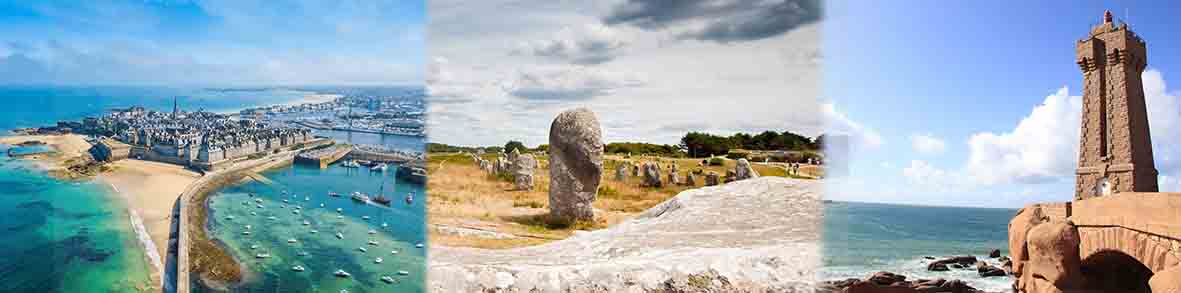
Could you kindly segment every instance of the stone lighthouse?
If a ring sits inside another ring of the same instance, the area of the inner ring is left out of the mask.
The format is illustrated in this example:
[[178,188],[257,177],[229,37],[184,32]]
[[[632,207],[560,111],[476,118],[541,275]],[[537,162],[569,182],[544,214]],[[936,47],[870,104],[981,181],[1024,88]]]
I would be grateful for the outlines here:
[[1113,22],[1110,11],[1105,11],[1102,23],[1091,28],[1089,35],[1076,43],[1076,61],[1083,74],[1083,98],[1078,168],[1076,173],[1075,200],[1097,197],[1120,192],[1158,192],[1157,171],[1154,166],[1150,134],[1141,75],[1147,64],[1145,42],[1123,23],[1118,25]]

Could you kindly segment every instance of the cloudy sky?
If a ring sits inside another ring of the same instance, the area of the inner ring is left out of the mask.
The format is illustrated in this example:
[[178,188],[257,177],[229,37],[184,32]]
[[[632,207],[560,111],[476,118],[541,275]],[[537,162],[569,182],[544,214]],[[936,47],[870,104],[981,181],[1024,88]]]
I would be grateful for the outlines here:
[[951,6],[942,1],[920,1],[907,5],[861,2],[856,5],[837,1],[826,7],[824,92],[827,98],[822,107],[832,123],[829,130],[855,134],[851,178],[829,181],[828,196],[838,200],[960,206],[1019,207],[1032,202],[1072,200],[1079,136],[1082,75],[1074,61],[1075,41],[1086,36],[1091,26],[1100,22],[1103,11],[1110,8],[1118,19],[1129,19],[1133,30],[1148,42],[1148,70],[1143,74],[1155,159],[1162,191],[1181,191],[1181,93],[1177,89],[1181,67],[1181,34],[1175,8],[1125,5],[1114,1],[1062,1],[1031,6],[1025,1],[960,2]]
[[171,0],[83,1],[22,1],[0,0],[0,84],[163,85],[293,85],[315,84],[422,85],[425,65],[425,1],[256,1],[220,0],[196,1]]
[[820,39],[822,12],[815,1],[685,1],[645,0],[583,1],[429,0],[428,46],[431,55],[426,75],[430,99],[430,141],[461,145],[502,145],[508,140],[520,140],[531,146],[546,143],[549,124],[561,110],[587,106],[597,113],[606,140],[675,144],[687,131],[704,131],[727,135],[738,131],[789,130],[812,136],[819,134],[823,127],[819,104],[821,69]]

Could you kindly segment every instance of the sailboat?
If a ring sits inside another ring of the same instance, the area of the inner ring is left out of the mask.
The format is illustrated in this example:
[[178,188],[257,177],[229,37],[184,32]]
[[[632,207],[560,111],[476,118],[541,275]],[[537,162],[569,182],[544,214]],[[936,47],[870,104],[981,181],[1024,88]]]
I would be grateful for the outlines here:
[[382,181],[382,183],[379,189],[379,191],[378,195],[374,198],[371,200],[377,203],[382,205],[389,206],[389,205],[391,201],[390,199],[384,196],[384,181]]
[[411,205],[413,204],[414,192],[409,192],[406,197],[405,200],[405,201],[407,205]]

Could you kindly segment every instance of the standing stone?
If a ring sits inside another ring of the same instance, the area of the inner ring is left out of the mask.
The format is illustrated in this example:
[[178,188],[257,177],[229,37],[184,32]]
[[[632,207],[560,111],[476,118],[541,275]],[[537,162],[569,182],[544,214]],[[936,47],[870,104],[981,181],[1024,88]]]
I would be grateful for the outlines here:
[[752,166],[747,159],[743,158],[738,160],[736,165],[735,172],[735,176],[734,180],[743,180],[752,178],[759,177],[759,174],[754,170]]
[[529,154],[515,156],[515,157],[512,167],[512,174],[514,182],[514,186],[515,190],[533,190],[534,186],[534,167],[537,163],[535,158]]
[[513,148],[513,150],[509,153],[508,154],[508,161],[513,162],[515,162],[517,157],[519,157],[521,154],[518,148]]
[[675,172],[669,172],[667,176],[668,180],[667,180],[669,185],[679,185],[681,184]]
[[710,171],[706,173],[705,178],[705,186],[714,186],[718,185],[719,181],[719,174],[713,171]]
[[685,178],[685,180],[684,184],[688,186],[696,186],[695,175],[691,172],[687,172]]
[[615,174],[615,180],[620,181],[625,181],[627,177],[628,173],[628,164],[622,162],[617,165],[617,166]]
[[631,166],[632,168],[632,175],[633,177],[637,177],[641,176],[641,169],[639,165],[632,164]]
[[727,183],[732,182],[737,180],[737,176],[735,171],[733,170],[727,170],[722,182]]
[[643,164],[643,180],[641,183],[641,187],[652,187],[659,188],[663,186],[660,171],[659,165],[655,163],[649,162]]
[[678,166],[675,162],[670,165],[670,172],[676,174],[674,173],[678,173]]
[[552,122],[549,134],[550,175],[549,202],[551,220],[561,223],[569,223],[582,220],[593,220],[594,216],[592,204],[596,197],[602,173],[602,164],[603,145],[600,125],[594,113],[584,107],[560,113]]

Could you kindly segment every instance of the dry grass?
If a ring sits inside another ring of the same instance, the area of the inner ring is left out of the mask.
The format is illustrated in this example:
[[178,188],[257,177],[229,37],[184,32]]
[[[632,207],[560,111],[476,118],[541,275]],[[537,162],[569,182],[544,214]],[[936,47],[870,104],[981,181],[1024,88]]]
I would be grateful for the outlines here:
[[[473,236],[463,237],[430,230],[431,242],[439,245],[487,248],[508,248],[535,245],[569,237],[577,230],[595,230],[610,226],[632,217],[668,199],[682,191],[704,185],[704,172],[713,171],[724,176],[726,169],[734,169],[735,161],[726,160],[722,166],[699,166],[701,159],[677,159],[654,157],[634,157],[629,159],[611,155],[605,157],[603,174],[599,192],[594,204],[597,210],[596,221],[569,225],[554,225],[548,219],[548,196],[549,180],[548,159],[545,154],[535,154],[540,161],[542,168],[534,171],[535,189],[531,191],[515,191],[509,178],[486,175],[468,155],[448,153],[433,153],[428,155],[428,224],[432,227],[440,224],[505,233],[520,236],[512,239],[490,239]],[[659,161],[666,180],[670,162],[676,162],[679,167],[677,178],[683,182],[686,173],[699,169],[702,173],[696,177],[696,186],[668,185],[658,188],[640,187],[641,178],[630,176],[623,181],[614,180],[616,166],[625,161],[637,163]],[[786,176],[786,170],[781,166],[754,164],[754,168],[763,176]],[[493,162],[496,154],[487,154],[483,157]],[[806,174],[809,169],[806,165],[801,172]]]

